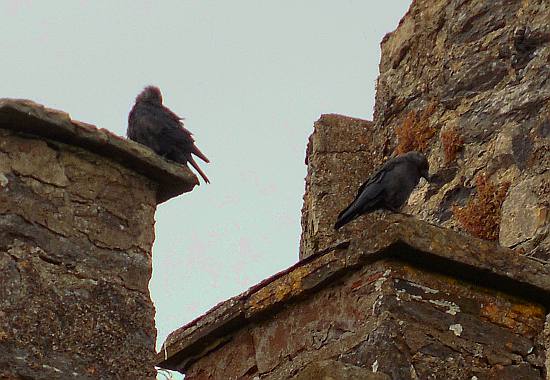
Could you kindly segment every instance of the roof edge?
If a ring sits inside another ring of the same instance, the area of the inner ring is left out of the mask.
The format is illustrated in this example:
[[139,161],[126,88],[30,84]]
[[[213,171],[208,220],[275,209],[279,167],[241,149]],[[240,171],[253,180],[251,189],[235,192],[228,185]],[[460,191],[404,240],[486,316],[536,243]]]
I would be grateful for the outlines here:
[[525,297],[550,306],[550,269],[539,262],[520,255],[509,249],[498,246],[494,243],[468,236],[418,220],[413,217],[399,214],[391,214],[374,224],[360,236],[341,242],[335,246],[310,256],[305,259],[257,284],[241,294],[217,305],[206,313],[170,334],[157,357],[157,366],[181,371],[228,339],[231,333],[246,323],[257,319],[300,296],[305,295],[326,285],[335,279],[369,263],[389,258],[412,263],[433,272],[452,275],[490,288]]

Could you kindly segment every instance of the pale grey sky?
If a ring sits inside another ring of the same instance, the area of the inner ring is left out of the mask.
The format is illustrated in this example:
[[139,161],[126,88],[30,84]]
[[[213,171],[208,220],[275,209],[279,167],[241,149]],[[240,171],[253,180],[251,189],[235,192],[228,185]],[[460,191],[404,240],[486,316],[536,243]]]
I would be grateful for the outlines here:
[[298,256],[300,217],[306,170],[304,163],[305,147],[314,122],[323,113],[336,113],[371,119],[382,36],[395,29],[411,0],[369,1],[278,0],[190,1],[43,1],[5,0],[0,2],[1,96],[27,98],[70,113],[73,118],[125,135],[127,116],[136,95],[145,85],[154,84],[161,88],[167,106],[186,119],[186,127],[194,132],[197,144],[213,163],[202,166],[212,182],[159,206],[156,216],[153,273],[150,289],[155,305],[159,347],[168,333],[198,316],[217,303],[230,297],[295,262]]

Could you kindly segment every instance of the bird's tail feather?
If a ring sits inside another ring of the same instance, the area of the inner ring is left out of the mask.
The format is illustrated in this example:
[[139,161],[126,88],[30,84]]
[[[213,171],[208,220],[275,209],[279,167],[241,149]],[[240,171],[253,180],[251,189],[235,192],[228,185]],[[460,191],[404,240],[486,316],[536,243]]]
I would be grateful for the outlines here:
[[210,162],[208,158],[201,152],[197,146],[193,144],[193,146],[192,153],[201,159],[205,162],[208,163]]
[[342,211],[338,217],[334,227],[337,230],[357,217],[359,214],[354,206],[354,204],[351,205],[351,206]]
[[371,212],[377,209],[380,205],[379,200],[375,199],[366,199],[361,196],[355,200],[345,209],[340,213],[334,226],[337,231],[340,228],[344,225],[348,223],[365,213]]
[[[188,159],[188,163],[189,161],[193,167],[200,175],[206,183],[210,183],[210,182],[208,178],[204,172],[201,169],[191,155]],[[208,162],[207,160],[206,162]]]

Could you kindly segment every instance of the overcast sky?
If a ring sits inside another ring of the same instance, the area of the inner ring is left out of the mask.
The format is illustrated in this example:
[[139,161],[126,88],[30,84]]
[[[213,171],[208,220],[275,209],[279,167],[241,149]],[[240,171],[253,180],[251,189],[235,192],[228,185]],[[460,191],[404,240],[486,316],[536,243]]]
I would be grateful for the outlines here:
[[306,170],[304,163],[305,147],[314,122],[322,113],[336,113],[371,119],[380,52],[379,45],[383,35],[395,29],[411,0],[369,1],[288,1],[208,1],[44,1],[4,0],[0,3],[1,97],[27,98],[70,113],[73,118],[125,135],[128,114],[136,95],[145,85],[154,84],[161,88],[167,106],[186,119],[186,127],[194,132],[198,147],[211,159],[211,164],[202,166],[212,182],[159,206],[156,215],[156,239],[153,251],[153,277],[149,287],[156,307],[157,347],[163,342],[167,334],[198,316],[217,303],[245,290],[250,286],[296,262],[298,254],[302,200]]

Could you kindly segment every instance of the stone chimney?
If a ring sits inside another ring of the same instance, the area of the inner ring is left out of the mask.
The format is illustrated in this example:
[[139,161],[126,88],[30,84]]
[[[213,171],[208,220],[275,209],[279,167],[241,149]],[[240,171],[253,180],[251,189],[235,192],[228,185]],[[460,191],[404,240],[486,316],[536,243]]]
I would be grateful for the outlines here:
[[[314,125],[314,133],[310,136],[306,153],[306,164],[308,168],[302,212],[302,231],[299,256],[302,259],[336,244],[341,236],[349,236],[350,230],[346,228],[344,235],[335,233],[333,227],[338,214],[355,195],[357,190],[366,177],[371,173],[382,160],[383,152],[372,147],[372,122],[340,115],[328,114],[322,116]],[[354,223],[354,231],[359,226]]]
[[0,99],[0,273],[0,379],[155,379],[154,362],[156,331],[154,323],[154,309],[148,289],[151,272],[151,250],[154,238],[154,216],[156,205],[182,193],[190,191],[199,182],[189,169],[164,161],[148,149],[90,125],[71,120],[65,113],[45,108],[30,101]]

